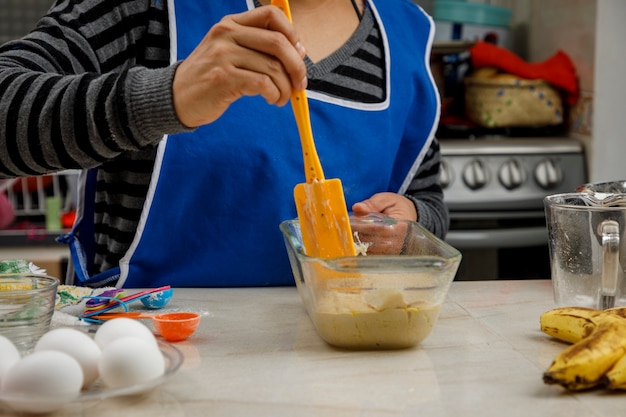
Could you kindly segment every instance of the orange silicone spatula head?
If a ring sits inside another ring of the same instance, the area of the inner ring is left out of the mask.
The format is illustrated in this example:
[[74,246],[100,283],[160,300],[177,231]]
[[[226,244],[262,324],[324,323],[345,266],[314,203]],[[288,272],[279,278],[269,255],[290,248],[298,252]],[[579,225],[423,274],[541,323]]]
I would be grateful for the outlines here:
[[[308,103],[305,90],[294,90],[291,97],[291,103],[298,127],[303,155],[306,183],[297,184],[294,189],[294,198],[300,224],[304,249],[306,255],[325,259],[344,256],[354,256],[356,253],[342,185],[339,179],[325,180],[320,161],[316,151],[312,133]],[[288,0],[271,0],[272,5],[279,7],[291,22],[291,16]]]

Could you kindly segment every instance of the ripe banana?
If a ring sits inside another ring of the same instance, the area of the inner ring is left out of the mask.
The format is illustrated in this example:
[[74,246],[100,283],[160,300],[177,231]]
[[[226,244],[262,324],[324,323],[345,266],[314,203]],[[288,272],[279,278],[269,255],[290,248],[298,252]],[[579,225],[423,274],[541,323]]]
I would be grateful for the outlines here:
[[591,334],[580,341],[568,347],[558,355],[543,376],[544,382],[548,384],[559,384],[571,391],[577,391],[595,387],[604,382],[605,375],[626,353],[626,320],[616,314],[606,314],[601,316]]
[[621,357],[610,370],[605,375],[603,379],[603,383],[608,389],[617,390],[626,390],[626,355]]
[[596,327],[601,317],[607,315],[604,311],[589,308],[577,307],[562,307],[550,310],[544,313],[540,317],[540,325],[541,331],[559,340],[570,343],[576,343],[590,335]]
[[625,318],[626,318],[626,307],[617,307],[613,308],[604,310],[605,312],[620,316],[620,317]]
[[559,340],[570,343],[576,343],[590,335],[594,330],[599,322],[608,314],[613,314],[621,317],[626,318],[626,307],[621,307],[604,310],[599,310],[581,307],[561,307],[547,311],[540,316],[540,325],[541,331]]

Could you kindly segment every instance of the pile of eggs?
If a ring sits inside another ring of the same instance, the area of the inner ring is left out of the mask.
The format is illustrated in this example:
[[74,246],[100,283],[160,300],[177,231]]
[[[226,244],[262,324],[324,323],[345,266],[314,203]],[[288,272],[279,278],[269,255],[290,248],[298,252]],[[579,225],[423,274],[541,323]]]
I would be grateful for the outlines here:
[[165,360],[158,346],[156,338],[150,329],[140,322],[127,318],[117,318],[106,322],[99,327],[93,338],[82,331],[72,328],[56,328],[44,334],[37,342],[32,353],[21,357],[17,349],[9,339],[0,335],[0,395],[6,397],[15,396],[72,398],[79,395],[81,391],[86,390],[99,378],[107,388],[123,388],[147,382],[163,375],[165,371]]

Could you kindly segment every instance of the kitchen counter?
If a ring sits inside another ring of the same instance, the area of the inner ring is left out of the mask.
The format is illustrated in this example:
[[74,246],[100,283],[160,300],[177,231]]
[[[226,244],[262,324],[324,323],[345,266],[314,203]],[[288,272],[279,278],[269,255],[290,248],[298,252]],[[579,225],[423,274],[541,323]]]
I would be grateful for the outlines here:
[[140,398],[120,398],[89,405],[77,404],[67,406],[57,415],[70,416],[220,416],[291,417],[324,416],[353,417],[424,416],[486,417],[493,416],[614,416],[623,414],[626,394],[610,394],[602,390],[573,394],[542,382],[542,374],[557,353],[567,346],[540,333],[539,315],[554,306],[550,280],[520,280],[516,281],[471,281],[454,283],[433,333],[419,347],[394,351],[344,351],[327,346],[317,335],[302,305],[295,288],[175,289],[173,299],[164,310],[186,310],[200,312],[203,317],[198,331],[187,340],[174,344],[184,353],[185,361],[179,370],[154,391]]

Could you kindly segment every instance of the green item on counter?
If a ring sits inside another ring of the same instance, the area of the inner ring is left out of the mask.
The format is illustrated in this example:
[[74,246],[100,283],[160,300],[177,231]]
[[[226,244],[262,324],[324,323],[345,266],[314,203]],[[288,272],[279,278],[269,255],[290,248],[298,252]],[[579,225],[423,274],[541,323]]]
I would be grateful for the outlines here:
[[24,272],[39,274],[46,274],[46,270],[40,268],[35,265],[31,262],[25,260],[19,259],[15,259],[13,260],[4,260],[0,261],[0,274],[5,274],[26,273]]

